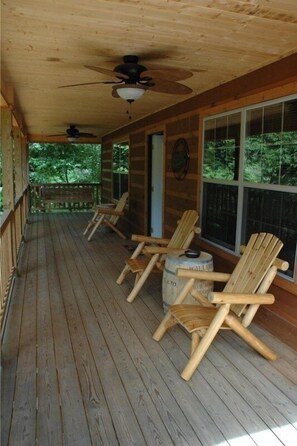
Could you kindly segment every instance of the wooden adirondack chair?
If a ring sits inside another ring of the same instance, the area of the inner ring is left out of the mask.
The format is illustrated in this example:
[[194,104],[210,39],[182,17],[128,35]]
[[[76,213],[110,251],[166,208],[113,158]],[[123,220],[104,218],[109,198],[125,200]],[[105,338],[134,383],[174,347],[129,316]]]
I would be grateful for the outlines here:
[[124,192],[117,204],[115,208],[110,207],[98,206],[94,207],[95,212],[92,219],[89,222],[83,234],[86,235],[91,228],[92,229],[87,239],[89,242],[93,236],[95,232],[100,226],[107,225],[121,237],[121,238],[126,239],[126,236],[116,227],[118,220],[120,216],[124,215],[124,211],[128,198],[128,192]]
[[126,264],[116,282],[121,284],[129,272],[136,274],[134,287],[126,300],[131,303],[138,294],[151,272],[162,272],[164,267],[165,260],[167,253],[183,252],[188,248],[195,234],[201,231],[195,225],[199,218],[198,213],[194,210],[189,210],[184,212],[171,239],[160,238],[133,234],[131,239],[140,243],[138,245],[130,258],[126,260]]
[[[266,232],[252,235],[243,253],[232,274],[202,271],[179,269],[176,275],[189,279],[155,332],[153,337],[156,341],[160,340],[168,329],[176,324],[180,324],[188,333],[192,335],[191,356],[181,375],[183,379],[189,380],[220,329],[231,329],[244,339],[247,343],[267,359],[272,360],[276,359],[276,354],[250,331],[247,329],[258,309],[261,304],[272,304],[275,297],[267,292],[278,270],[286,271],[289,263],[276,258],[284,244],[275,236]],[[222,282],[227,282],[222,292],[210,292],[207,299],[193,289],[195,280],[210,280]],[[197,301],[197,305],[190,305],[182,304],[189,292]]]

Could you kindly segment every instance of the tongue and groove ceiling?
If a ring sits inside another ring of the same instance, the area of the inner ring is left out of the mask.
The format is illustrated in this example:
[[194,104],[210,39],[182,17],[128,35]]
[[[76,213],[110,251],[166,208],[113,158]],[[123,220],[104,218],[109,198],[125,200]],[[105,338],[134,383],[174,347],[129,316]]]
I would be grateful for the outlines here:
[[[130,111],[133,121],[172,105],[297,52],[297,0],[250,0],[246,1],[226,0],[141,0],[3,0],[1,8],[2,33],[1,40],[1,53],[2,93],[7,102],[14,101],[22,109],[24,131],[31,140],[59,140],[59,137],[46,137],[52,134],[63,133],[71,123],[76,123],[80,131],[93,133],[100,137],[131,122],[126,111]],[[149,69],[180,68],[190,70],[193,76],[180,82],[194,90],[190,95],[178,95],[146,91],[143,97],[130,106],[122,99],[112,97],[112,84],[85,85],[69,88],[58,88],[63,85],[114,80],[109,76],[87,69],[85,65],[101,67],[111,70],[122,61],[122,57],[127,54],[138,55],[140,63]]]

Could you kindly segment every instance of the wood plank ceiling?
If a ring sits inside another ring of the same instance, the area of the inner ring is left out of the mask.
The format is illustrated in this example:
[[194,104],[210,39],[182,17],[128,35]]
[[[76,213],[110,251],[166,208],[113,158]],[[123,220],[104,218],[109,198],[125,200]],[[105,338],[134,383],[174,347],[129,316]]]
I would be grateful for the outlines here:
[[114,80],[109,76],[87,69],[85,64],[112,69],[120,63],[124,54],[135,54],[149,70],[164,67],[184,68],[192,72],[193,76],[180,82],[194,90],[190,95],[165,94],[149,91],[131,106],[132,121],[162,109],[280,59],[297,51],[297,0],[182,0],[55,0],[2,0],[2,65],[2,94],[8,103],[18,103],[22,111],[24,132],[32,140],[59,140],[59,138],[46,138],[49,134],[63,133],[70,123],[76,123],[81,131],[94,133],[100,137],[130,122],[127,112],[129,104],[122,99],[112,97],[112,84],[87,85],[60,89],[61,85]]

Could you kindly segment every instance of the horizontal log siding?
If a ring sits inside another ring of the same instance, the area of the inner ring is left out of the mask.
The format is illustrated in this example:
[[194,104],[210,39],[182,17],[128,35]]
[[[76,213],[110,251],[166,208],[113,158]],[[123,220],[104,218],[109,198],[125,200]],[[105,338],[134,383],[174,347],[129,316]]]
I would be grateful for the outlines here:
[[[199,204],[197,194],[198,168],[197,162],[198,150],[198,114],[178,118],[166,125],[166,167],[165,190],[164,230],[165,236],[170,237],[175,229],[177,220],[186,209],[199,209]],[[189,170],[186,176],[183,180],[177,180],[172,172],[171,162],[173,147],[178,138],[185,138],[188,144],[190,157]]]
[[[296,93],[297,89],[297,53],[275,63],[241,77],[168,108],[155,113],[114,132],[103,138],[103,145],[105,140],[110,141],[131,133],[131,167],[130,190],[133,211],[129,213],[131,232],[146,233],[146,223],[147,219],[145,193],[146,175],[145,149],[146,145],[145,135],[158,126],[165,126],[166,162],[165,189],[164,236],[170,236],[174,230],[177,219],[185,208],[193,207],[199,210],[200,206],[202,145],[202,132],[201,128],[204,116],[223,112]],[[269,307],[269,312],[265,309],[260,314],[259,321],[269,330],[277,335],[292,338],[292,332],[296,339],[297,327],[297,319],[295,313],[297,293],[297,285],[286,280],[276,279],[278,286],[273,288],[278,303]],[[180,137],[185,138],[188,142],[190,150],[190,162],[189,171],[184,181],[177,181],[171,171],[171,153],[175,140]],[[229,254],[221,250],[215,250],[215,265],[220,269],[230,269],[234,264]],[[212,253],[212,247],[204,242],[202,247]],[[139,172],[143,165],[143,173]],[[280,331],[277,326],[281,327]]]
[[146,135],[144,131],[130,134],[130,152],[129,175],[130,203],[128,216],[130,224],[130,233],[140,233],[142,234],[147,233],[147,213],[146,209],[147,191],[146,144]]

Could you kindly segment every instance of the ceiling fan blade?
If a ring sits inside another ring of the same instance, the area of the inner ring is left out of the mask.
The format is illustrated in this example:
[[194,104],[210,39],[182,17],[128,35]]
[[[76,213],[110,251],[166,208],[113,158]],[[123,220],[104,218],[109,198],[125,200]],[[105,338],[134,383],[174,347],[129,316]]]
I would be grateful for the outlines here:
[[187,79],[193,76],[192,72],[184,69],[176,68],[159,68],[157,69],[150,69],[142,72],[140,76],[141,79],[148,77],[153,79],[154,80],[156,79],[154,78],[163,79],[169,79],[172,81],[178,81]]
[[55,134],[45,135],[48,137],[65,136],[65,134],[63,133],[58,133],[60,134]]
[[151,87],[149,87],[149,90],[156,92],[164,93],[169,94],[174,94],[176,95],[181,94],[181,95],[185,94],[189,94],[193,92],[193,90],[189,87],[184,85],[177,82],[174,82],[162,79],[158,79],[154,78],[153,81],[155,85]]
[[89,133],[81,132],[79,132],[79,137],[92,138],[96,138],[97,136],[93,134]]
[[121,79],[125,80],[129,79],[129,76],[123,73],[115,72],[115,71],[99,67],[89,66],[90,65],[85,65],[85,67],[89,69],[103,74]]
[[100,82],[95,82],[83,83],[67,85],[60,86],[57,88],[64,88],[80,86],[88,85],[103,84],[117,84],[123,82],[121,81],[102,81]]

